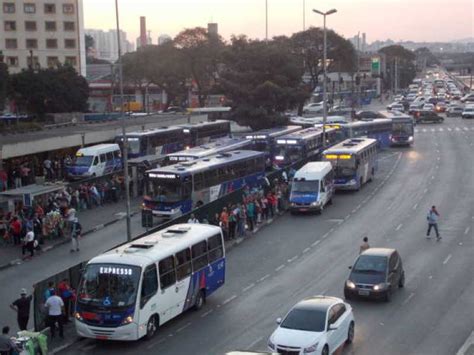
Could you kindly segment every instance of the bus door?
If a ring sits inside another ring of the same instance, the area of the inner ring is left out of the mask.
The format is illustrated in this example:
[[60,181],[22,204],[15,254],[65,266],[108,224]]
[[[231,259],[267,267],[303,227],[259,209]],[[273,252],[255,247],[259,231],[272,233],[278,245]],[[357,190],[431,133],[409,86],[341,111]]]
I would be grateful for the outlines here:
[[[143,277],[140,295],[140,300],[138,305],[140,312],[139,320],[142,325],[144,325],[144,329],[146,330],[146,326],[150,317],[158,311],[158,307],[160,303],[157,297],[158,289],[158,285],[157,268],[155,263],[151,265],[147,266],[143,273]],[[144,334],[139,334],[140,336]],[[161,314],[160,317],[161,320]]]
[[158,293],[158,302],[160,321],[160,325],[171,319],[180,313],[178,309],[179,300],[177,299],[178,290],[176,286],[176,280],[175,259],[174,255],[162,259],[159,263],[159,271],[160,285]]

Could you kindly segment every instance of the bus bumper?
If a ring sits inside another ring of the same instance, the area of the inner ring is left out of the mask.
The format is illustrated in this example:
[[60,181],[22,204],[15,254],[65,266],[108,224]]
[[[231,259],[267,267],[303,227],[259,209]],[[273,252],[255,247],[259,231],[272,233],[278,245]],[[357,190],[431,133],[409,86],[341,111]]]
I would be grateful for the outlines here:
[[336,190],[356,190],[359,188],[358,183],[355,179],[352,180],[346,183],[335,183],[334,185]]
[[290,212],[293,213],[298,213],[313,212],[317,212],[321,211],[321,208],[322,204],[311,204],[307,205],[295,203],[290,203]]
[[176,218],[182,215],[181,209],[179,207],[170,211],[152,210],[153,215],[157,217],[168,218],[172,219],[175,218]]
[[82,337],[95,339],[102,340],[112,340],[123,341],[138,340],[138,326],[135,322],[130,324],[117,327],[101,327],[91,326],[81,322],[77,320],[75,320],[76,331],[78,335]]

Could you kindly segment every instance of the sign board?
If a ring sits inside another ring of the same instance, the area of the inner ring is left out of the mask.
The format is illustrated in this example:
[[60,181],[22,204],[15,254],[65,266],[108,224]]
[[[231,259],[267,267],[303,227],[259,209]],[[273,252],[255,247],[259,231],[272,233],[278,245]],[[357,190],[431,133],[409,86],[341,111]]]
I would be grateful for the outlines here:
[[372,73],[380,74],[380,58],[374,57],[373,59],[372,57],[371,69]]

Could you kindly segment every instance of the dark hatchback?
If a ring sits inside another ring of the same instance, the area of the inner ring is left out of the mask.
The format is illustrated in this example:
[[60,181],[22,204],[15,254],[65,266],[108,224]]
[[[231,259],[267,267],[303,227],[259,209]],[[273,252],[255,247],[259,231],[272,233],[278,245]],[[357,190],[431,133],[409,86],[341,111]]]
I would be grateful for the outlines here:
[[347,300],[357,297],[380,299],[390,302],[392,294],[397,288],[403,287],[405,282],[405,274],[403,269],[401,257],[395,249],[383,248],[370,248],[363,252],[357,259],[352,267],[350,267],[351,271],[349,277],[344,286],[344,295]]
[[444,120],[444,118],[434,112],[430,111],[420,111],[415,113],[415,119],[416,123],[429,123],[427,122],[436,123],[442,123]]

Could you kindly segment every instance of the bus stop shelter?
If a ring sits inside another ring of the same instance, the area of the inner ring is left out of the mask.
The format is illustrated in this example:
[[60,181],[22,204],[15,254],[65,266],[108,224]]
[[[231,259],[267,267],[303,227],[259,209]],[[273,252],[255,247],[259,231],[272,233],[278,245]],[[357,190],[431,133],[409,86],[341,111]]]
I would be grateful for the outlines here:
[[8,211],[13,212],[15,209],[15,204],[21,202],[23,203],[23,206],[29,207],[33,206],[35,200],[41,197],[57,191],[63,190],[66,186],[63,184],[48,184],[42,185],[34,184],[27,186],[9,190],[0,193],[0,199],[6,202],[8,206]]

